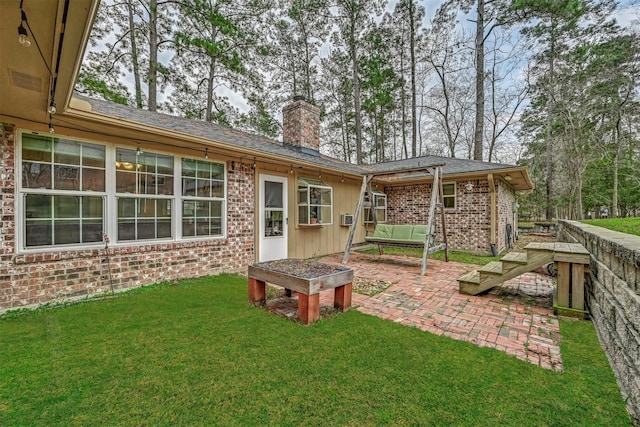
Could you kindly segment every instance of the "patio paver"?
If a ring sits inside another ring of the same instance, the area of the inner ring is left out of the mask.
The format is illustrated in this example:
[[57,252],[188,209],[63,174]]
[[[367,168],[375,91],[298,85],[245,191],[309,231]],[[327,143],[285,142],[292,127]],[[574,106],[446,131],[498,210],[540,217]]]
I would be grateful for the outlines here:
[[[520,359],[554,371],[562,371],[562,361],[558,344],[560,337],[558,319],[553,313],[550,297],[553,290],[553,283],[551,277],[533,273],[528,273],[506,282],[494,293],[476,296],[463,295],[458,292],[457,277],[472,269],[469,264],[429,260],[426,277],[420,275],[420,259],[401,256],[382,256],[351,253],[348,265],[354,272],[355,277],[385,281],[393,284],[384,291],[371,297],[353,292],[353,307],[359,311],[429,332],[505,352]],[[281,315],[292,318],[296,316],[297,303],[295,295],[291,298],[278,298],[267,303],[268,309]],[[333,308],[333,291],[320,293],[321,311]],[[342,254],[321,257],[320,261],[330,264],[341,264]]]

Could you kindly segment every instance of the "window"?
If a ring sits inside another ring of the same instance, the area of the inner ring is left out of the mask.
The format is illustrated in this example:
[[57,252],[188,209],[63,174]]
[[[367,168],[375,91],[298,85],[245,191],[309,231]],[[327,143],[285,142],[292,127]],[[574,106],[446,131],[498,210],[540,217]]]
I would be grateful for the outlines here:
[[298,180],[298,224],[303,225],[311,225],[332,224],[332,188],[328,186],[323,182],[316,179],[302,178]]
[[104,232],[112,237],[113,241],[133,243],[139,241],[160,239],[169,240],[224,236],[226,227],[226,171],[224,163],[182,158],[162,153],[138,153],[132,149],[55,137],[45,136],[25,132],[19,134],[18,191],[20,195],[16,212],[23,212],[17,219],[19,249],[24,250],[42,250],[53,247],[94,247],[102,245]]
[[364,223],[374,223],[372,213],[375,212],[376,218],[376,223],[382,223],[386,222],[387,206],[387,198],[386,194],[379,192],[372,192],[373,200],[373,204],[369,193],[365,193],[363,217],[364,219]]
[[443,203],[445,209],[456,209],[456,188],[455,183],[450,183],[448,184],[443,184]]
[[173,190],[173,157],[154,153],[138,153],[133,149],[116,148],[116,166],[117,222],[117,241],[123,241],[157,239],[172,238],[172,211],[171,206]]
[[24,134],[22,138],[21,160],[22,172],[21,186],[23,197],[22,201],[24,208],[24,247],[29,248],[48,246],[101,242],[104,225],[105,157],[105,147],[97,145],[63,139]]
[[219,236],[223,234],[224,188],[225,184],[224,177],[224,164],[190,159],[182,159],[182,235],[186,237],[209,236]]

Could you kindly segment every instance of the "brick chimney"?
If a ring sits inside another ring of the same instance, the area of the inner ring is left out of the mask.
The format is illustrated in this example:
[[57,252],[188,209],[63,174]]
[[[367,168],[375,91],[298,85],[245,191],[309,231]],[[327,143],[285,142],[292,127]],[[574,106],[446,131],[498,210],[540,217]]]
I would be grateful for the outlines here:
[[307,103],[304,96],[299,95],[293,97],[293,102],[283,108],[283,140],[285,143],[319,152],[320,124],[320,108]]

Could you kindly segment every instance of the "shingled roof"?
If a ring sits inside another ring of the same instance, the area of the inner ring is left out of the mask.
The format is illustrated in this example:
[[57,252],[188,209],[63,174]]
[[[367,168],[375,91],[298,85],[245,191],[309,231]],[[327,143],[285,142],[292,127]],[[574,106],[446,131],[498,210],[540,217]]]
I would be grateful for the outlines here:
[[310,164],[318,167],[344,173],[353,173],[362,175],[392,172],[444,164],[444,176],[462,174],[486,173],[497,171],[508,173],[510,169],[521,171],[526,168],[519,166],[439,156],[427,156],[368,165],[357,165],[333,158],[313,151],[217,124],[156,112],[152,112],[97,99],[90,98],[76,94],[76,98],[90,104],[92,113],[119,119],[125,122],[134,122],[158,129],[169,130],[188,136],[210,141],[212,145],[220,144],[235,147],[243,151],[260,153],[266,157],[285,160],[286,162]]

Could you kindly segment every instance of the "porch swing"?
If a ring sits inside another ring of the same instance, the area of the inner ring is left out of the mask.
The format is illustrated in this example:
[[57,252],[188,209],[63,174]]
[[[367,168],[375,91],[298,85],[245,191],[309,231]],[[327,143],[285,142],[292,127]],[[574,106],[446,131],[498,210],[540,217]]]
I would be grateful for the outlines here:
[[[345,265],[348,261],[360,213],[363,207],[366,194],[372,195],[371,182],[375,177],[385,176],[393,179],[414,178],[426,173],[432,173],[434,177],[426,225],[394,224],[377,224],[377,216],[373,211],[373,205],[371,210],[374,227],[373,236],[366,236],[364,241],[377,244],[381,255],[383,254],[383,246],[423,247],[421,274],[425,276],[426,272],[428,255],[443,250],[445,251],[445,261],[448,261],[448,249],[443,200],[442,168],[444,163],[430,166],[407,169],[390,172],[382,172],[364,175],[359,198],[354,214],[342,262]],[[435,245],[436,228],[434,218],[436,208],[440,208],[443,243]]]

